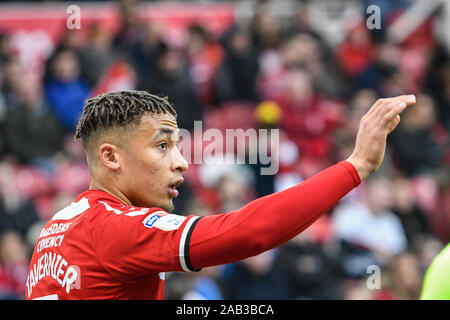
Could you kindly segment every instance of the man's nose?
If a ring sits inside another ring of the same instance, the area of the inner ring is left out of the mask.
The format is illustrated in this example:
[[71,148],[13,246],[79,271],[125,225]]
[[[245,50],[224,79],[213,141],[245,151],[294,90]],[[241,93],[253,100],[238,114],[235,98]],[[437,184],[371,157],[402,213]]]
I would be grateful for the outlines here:
[[174,149],[172,167],[172,171],[178,171],[183,172],[187,170],[189,166],[187,161],[186,160],[177,148]]

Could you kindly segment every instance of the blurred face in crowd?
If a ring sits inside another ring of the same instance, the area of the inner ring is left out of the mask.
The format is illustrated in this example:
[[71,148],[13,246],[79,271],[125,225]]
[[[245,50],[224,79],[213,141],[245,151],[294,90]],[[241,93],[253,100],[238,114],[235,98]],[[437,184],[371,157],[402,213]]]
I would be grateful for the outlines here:
[[363,24],[359,24],[355,26],[354,26],[349,32],[348,36],[351,43],[356,46],[364,46],[370,43],[370,37],[367,29],[365,25]]
[[399,65],[401,52],[399,48],[395,45],[395,44],[387,42],[379,45],[377,51],[377,60],[381,63],[389,65]]
[[78,78],[80,70],[79,69],[79,63],[75,52],[68,50],[59,53],[55,58],[53,62],[52,69],[54,77],[62,81],[70,81]]
[[162,40],[162,37],[163,29],[161,25],[152,21],[146,24],[145,32],[145,36],[144,40],[146,45],[152,48],[156,47]]
[[62,42],[65,48],[76,49],[81,49],[83,42],[82,33],[81,33],[76,29],[72,30],[68,30],[64,35]]
[[277,46],[281,41],[281,25],[279,19],[273,15],[268,13],[263,8],[256,16],[254,22],[254,30],[258,37],[263,47],[268,48],[272,48]]
[[99,24],[95,24],[97,25],[92,26],[90,30],[89,31],[90,42],[98,48],[103,48],[108,49],[112,41],[112,35],[111,31],[104,27]]
[[297,44],[299,58],[300,58],[302,62],[306,64],[312,61],[316,60],[320,58],[321,54],[317,41],[317,40],[310,35],[305,33],[301,33],[293,39]]
[[263,275],[268,273],[272,267],[273,263],[275,259],[275,256],[273,251],[267,251],[260,254],[246,259],[241,262],[251,273],[258,275]]
[[198,26],[193,26],[188,29],[187,36],[186,47],[187,45],[187,51],[192,54],[202,51],[205,45],[207,40],[206,37],[206,32],[202,27]]
[[230,48],[236,53],[243,53],[247,52],[250,48],[250,40],[249,35],[245,32],[241,30],[239,30],[232,35],[229,41],[230,45]]
[[233,211],[238,209],[244,205],[244,199],[246,192],[246,185],[244,181],[239,176],[233,175],[224,175],[218,183],[218,190],[221,200],[222,210],[228,212]]
[[382,84],[382,88],[384,96],[395,96],[403,94],[405,92],[412,92],[414,87],[413,82],[409,74],[408,74],[403,70],[396,68],[391,75],[384,80]]
[[368,205],[371,210],[372,214],[379,214],[386,210],[389,210],[393,205],[393,196],[392,194],[393,186],[392,182],[388,179],[383,177],[376,177],[371,179],[367,180],[366,193],[366,197]]
[[39,83],[37,81],[33,81],[30,79],[22,82],[17,89],[18,96],[21,103],[27,107],[38,107],[41,105],[38,103],[42,97],[41,87]]
[[309,102],[313,94],[313,90],[310,76],[306,71],[298,70],[291,70],[286,74],[285,79],[286,93],[296,105],[300,106]]
[[436,120],[435,116],[434,103],[433,99],[429,95],[421,94],[417,96],[417,101],[414,107],[415,108],[407,109],[403,117],[405,124],[406,125],[411,128],[428,128],[432,126]]
[[413,292],[416,291],[418,295],[420,290],[421,284],[421,276],[419,270],[419,263],[416,257],[412,254],[404,253],[395,260],[393,264],[394,278],[400,288],[408,290]]
[[24,245],[20,236],[18,233],[11,231],[4,234],[0,239],[0,260],[7,265],[13,265],[22,262],[27,261],[27,251],[25,245]]
[[395,180],[393,192],[395,200],[395,207],[401,211],[399,212],[405,213],[409,212],[412,208],[414,206],[415,202],[413,191],[411,184],[411,181],[405,178],[399,178]]
[[308,34],[304,33],[300,33],[288,41],[284,43],[281,49],[281,53],[283,61],[286,67],[304,67],[316,62],[320,58],[321,54],[317,41],[317,40]]
[[256,27],[260,35],[271,37],[278,36],[281,29],[281,26],[279,21],[278,18],[273,15],[269,14],[265,12],[261,12],[257,18]]
[[179,73],[181,69],[181,60],[180,62],[181,57],[180,57],[179,53],[173,50],[169,50],[163,54],[162,55],[159,59],[159,67],[162,72],[166,75],[172,77],[176,77]]
[[131,26],[139,22],[139,6],[134,3],[136,2],[130,1],[120,1],[119,4],[122,21],[123,24],[127,26]]
[[345,300],[373,300],[373,298],[374,294],[373,294],[372,290],[368,289],[368,288],[365,282],[362,282],[346,290],[345,295]]

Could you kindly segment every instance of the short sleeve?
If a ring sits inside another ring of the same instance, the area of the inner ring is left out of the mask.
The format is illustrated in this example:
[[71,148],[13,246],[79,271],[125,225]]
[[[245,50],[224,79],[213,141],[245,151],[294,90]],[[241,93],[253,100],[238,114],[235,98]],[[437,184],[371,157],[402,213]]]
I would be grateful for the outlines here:
[[197,271],[190,265],[189,250],[189,242],[192,231],[200,216],[184,216],[171,214],[159,208],[135,208],[124,210],[115,209],[100,213],[90,222],[88,227],[94,249],[100,262],[111,276],[122,281],[135,279],[161,272],[180,271]]

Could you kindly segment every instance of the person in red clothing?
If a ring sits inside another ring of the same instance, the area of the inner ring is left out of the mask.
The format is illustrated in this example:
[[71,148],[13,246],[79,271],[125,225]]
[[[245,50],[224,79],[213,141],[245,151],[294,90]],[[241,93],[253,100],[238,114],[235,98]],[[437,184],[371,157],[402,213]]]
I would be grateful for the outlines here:
[[375,48],[374,44],[372,42],[369,31],[366,26],[365,21],[353,21],[349,27],[348,33],[345,39],[336,49],[336,55],[342,69],[345,74],[350,77],[355,77],[362,73],[369,65],[373,59]]
[[40,233],[31,261],[26,286],[26,299],[164,299],[164,272],[177,271],[197,271],[201,268],[234,262],[260,253],[281,245],[301,232],[380,166],[384,156],[387,135],[400,123],[399,113],[416,101],[413,95],[378,100],[362,119],[352,155],[292,188],[256,199],[236,211],[201,217],[194,214],[178,215],[170,213],[174,208],[172,200],[178,196],[177,186],[183,182],[182,173],[189,168],[177,147],[178,133],[175,110],[166,98],[161,98],[143,91],[120,91],[107,93],[87,100],[77,127],[76,138],[81,139],[87,158],[91,179],[89,189],[78,196],[76,201],[53,216]]

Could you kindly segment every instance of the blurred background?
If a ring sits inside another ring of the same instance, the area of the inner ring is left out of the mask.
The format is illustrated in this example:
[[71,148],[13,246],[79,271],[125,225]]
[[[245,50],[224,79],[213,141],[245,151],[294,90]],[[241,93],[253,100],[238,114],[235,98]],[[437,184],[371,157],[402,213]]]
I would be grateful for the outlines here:
[[[75,125],[87,98],[106,91],[124,89],[137,89],[168,96],[178,110],[180,128],[193,129],[193,120],[203,120],[203,129],[250,128],[276,128],[280,130],[280,142],[277,151],[280,156],[280,169],[276,175],[264,176],[259,174],[260,165],[191,164],[176,200],[176,213],[204,215],[233,211],[255,198],[290,187],[350,155],[361,117],[378,98],[413,93],[418,103],[403,114],[401,125],[389,136],[386,157],[380,170],[343,199],[305,232],[279,248],[234,264],[204,269],[197,273],[166,273],[166,298],[174,299],[418,299],[424,273],[433,258],[450,239],[450,114],[450,5],[448,0],[394,0],[234,1],[204,0],[200,1],[28,1],[0,1],[0,299],[23,299],[30,256],[42,226],[54,213],[68,205],[89,186],[89,174],[81,144],[73,139]],[[373,264],[381,269],[379,286],[370,286]],[[73,14],[77,11],[71,5],[78,5],[81,20],[77,21]],[[370,5],[377,5],[378,11],[366,11]]]

